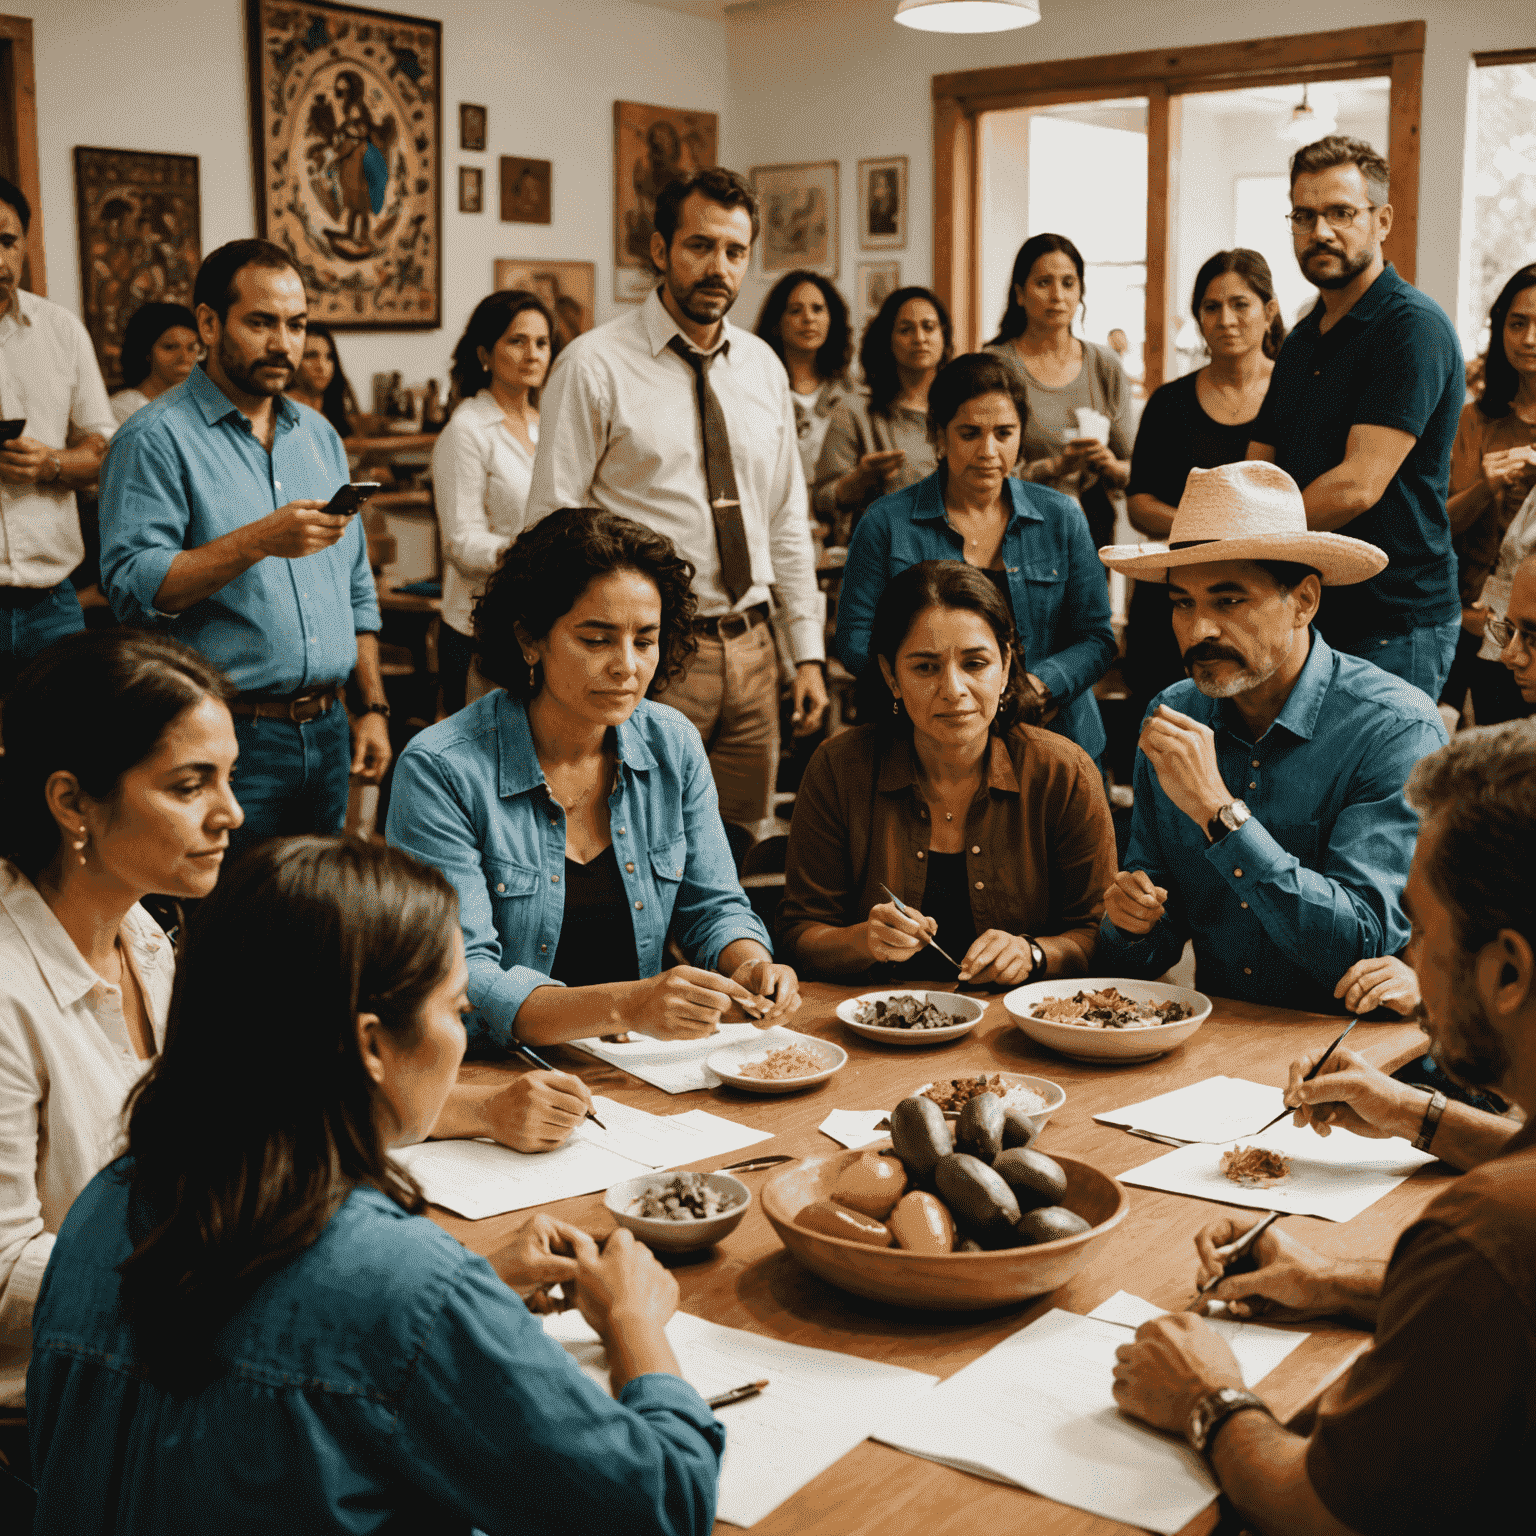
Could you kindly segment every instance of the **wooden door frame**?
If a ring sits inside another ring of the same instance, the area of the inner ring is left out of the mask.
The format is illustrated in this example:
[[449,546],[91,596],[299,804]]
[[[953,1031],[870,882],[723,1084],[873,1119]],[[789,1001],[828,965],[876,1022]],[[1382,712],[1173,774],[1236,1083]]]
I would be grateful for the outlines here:
[[1274,84],[1307,83],[1385,74],[1391,81],[1387,158],[1393,169],[1393,227],[1383,249],[1405,280],[1414,282],[1419,211],[1419,143],[1425,22],[1416,21],[1327,32],[973,70],[934,76],[934,287],[952,311],[957,347],[975,347],[981,335],[979,118],[986,112],[1136,96],[1148,99],[1148,163],[1146,391],[1161,383],[1171,360],[1167,302],[1176,226],[1178,156],[1182,95]]
[[27,240],[31,291],[43,297],[47,293],[38,143],[32,20],[27,18],[0,15],[0,39],[10,42],[13,98],[15,104],[18,171],[17,184],[30,203],[31,217]]

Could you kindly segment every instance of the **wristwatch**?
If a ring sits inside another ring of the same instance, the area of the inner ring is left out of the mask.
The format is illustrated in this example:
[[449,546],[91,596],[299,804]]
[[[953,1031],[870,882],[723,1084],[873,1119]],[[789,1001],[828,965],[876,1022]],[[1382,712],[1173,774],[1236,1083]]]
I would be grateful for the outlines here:
[[1201,1399],[1191,1411],[1185,1433],[1187,1441],[1197,1453],[1205,1454],[1218,1428],[1235,1413],[1249,1409],[1256,1409],[1266,1413],[1270,1412],[1266,1404],[1252,1392],[1228,1387],[1211,1392]]
[[389,703],[376,701],[364,704],[358,714],[364,715],[376,713],[382,716],[387,722],[390,718],[391,712]]
[[1046,977],[1047,959],[1042,948],[1033,936],[1024,934],[1020,936],[1029,947],[1032,960],[1031,979],[1040,979]]
[[1447,1105],[1446,1095],[1438,1089],[1433,1091],[1425,1113],[1419,1134],[1412,1144],[1416,1150],[1427,1151],[1433,1139],[1442,1115]]
[[1251,812],[1243,800],[1237,799],[1220,808],[1205,828],[1209,842],[1213,843],[1221,839],[1229,832],[1237,829],[1251,819]]

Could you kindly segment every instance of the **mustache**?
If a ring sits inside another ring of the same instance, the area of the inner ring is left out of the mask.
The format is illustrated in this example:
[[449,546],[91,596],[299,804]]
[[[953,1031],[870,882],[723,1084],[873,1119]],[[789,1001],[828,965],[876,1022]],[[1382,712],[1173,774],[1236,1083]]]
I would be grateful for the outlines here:
[[1186,667],[1203,662],[1230,661],[1240,665],[1246,665],[1246,658],[1232,650],[1207,642],[1202,642],[1191,647],[1183,653],[1182,659]]

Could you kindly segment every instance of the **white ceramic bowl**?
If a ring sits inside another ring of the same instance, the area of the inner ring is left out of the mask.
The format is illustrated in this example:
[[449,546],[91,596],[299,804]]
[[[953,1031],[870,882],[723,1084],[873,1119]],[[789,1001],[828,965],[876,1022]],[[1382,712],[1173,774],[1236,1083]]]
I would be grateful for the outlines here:
[[[1005,1008],[1019,1028],[1032,1039],[1073,1059],[1091,1061],[1143,1062],[1161,1056],[1190,1038],[1211,1014],[1212,1001],[1196,990],[1156,982],[1114,978],[1066,978],[1026,984],[1004,995]],[[1080,991],[1093,992],[1111,987],[1137,1002],[1180,1002],[1196,1010],[1190,1018],[1169,1024],[1120,1029],[1049,1021],[1033,1017],[1032,1009],[1045,999],[1071,997]]]
[[675,1176],[676,1172],[658,1171],[627,1180],[608,1189],[604,1198],[605,1207],[620,1225],[627,1228],[653,1250],[668,1252],[688,1252],[717,1243],[738,1226],[752,1203],[751,1191],[744,1183],[725,1173],[711,1173],[704,1175],[707,1184],[723,1197],[734,1198],[738,1204],[712,1218],[684,1221],[642,1217],[632,1213],[630,1208],[646,1193],[665,1188]]
[[[989,1077],[996,1076],[1002,1079],[1005,1089],[1022,1088],[1032,1091],[1043,1099],[1046,1107],[1040,1112],[1026,1116],[1038,1136],[1053,1113],[1064,1105],[1066,1097],[1065,1089],[1050,1080],[1030,1075],[1009,1072],[985,1073]],[[913,1095],[923,1094],[933,1083],[923,1083],[912,1090]],[[958,1121],[958,1112],[945,1112],[945,1119],[953,1124]]]
[[[768,1094],[788,1093],[825,1082],[849,1060],[846,1051],[834,1043],[779,1027],[754,1038],[743,1039],[721,1048],[707,1058],[706,1067],[730,1085],[747,1091]],[[792,1044],[806,1046],[823,1064],[817,1072],[793,1078],[764,1078],[742,1075],[740,1069],[745,1063],[759,1061],[773,1052]]]
[[[839,1003],[836,1010],[838,1018],[858,1034],[875,1041],[903,1046],[919,1046],[950,1041],[967,1034],[985,1014],[986,1003],[974,997],[915,989],[899,989],[866,993]],[[931,1002],[956,1020],[950,1027],[931,1029],[886,1027],[858,1022],[857,1012],[864,1005],[878,1001],[885,1001],[909,995]]]

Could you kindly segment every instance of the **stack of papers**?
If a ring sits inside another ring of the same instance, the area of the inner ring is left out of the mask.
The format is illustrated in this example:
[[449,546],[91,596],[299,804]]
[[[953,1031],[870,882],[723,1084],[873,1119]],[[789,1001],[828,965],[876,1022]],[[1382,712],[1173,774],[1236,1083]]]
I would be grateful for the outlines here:
[[[1099,1516],[1162,1533],[1176,1533],[1216,1497],[1217,1486],[1202,1460],[1181,1441],[1121,1415],[1111,1392],[1116,1351],[1137,1325],[1163,1311],[1122,1291],[1087,1318],[1054,1309],[886,1420],[873,1437],[902,1450],[1001,1482],[1010,1482]],[[1254,1325],[1212,1321],[1234,1349],[1246,1384],[1251,1388],[1307,1336]]]
[[[1405,1139],[1368,1139],[1336,1128],[1325,1139],[1309,1128],[1297,1128],[1287,1119],[1258,1136],[1238,1137],[1224,1146],[1201,1142],[1181,1147],[1118,1176],[1125,1183],[1228,1204],[1347,1222],[1435,1158],[1431,1154],[1417,1151]],[[1221,1169],[1221,1153],[1240,1144],[1279,1152],[1291,1161],[1289,1175],[1271,1184],[1247,1187],[1228,1179]]]
[[[719,1410],[727,1435],[717,1511],[720,1520],[743,1527],[753,1525],[867,1437],[892,1410],[910,1403],[920,1418],[935,1380],[934,1376],[834,1352],[809,1348],[716,1324],[678,1312],[665,1329],[685,1377],[705,1399],[766,1377],[770,1384],[761,1394]],[[569,1351],[585,1374],[607,1392],[610,1386],[604,1346],[577,1311],[544,1316],[546,1332]]]
[[1216,1076],[1155,1098],[1094,1116],[1099,1122],[1185,1142],[1225,1143],[1257,1132],[1285,1110],[1282,1089],[1235,1078]]
[[720,1086],[722,1080],[705,1066],[707,1058],[722,1047],[760,1034],[759,1026],[745,1022],[720,1025],[714,1034],[702,1038],[666,1041],[640,1036],[627,1043],[608,1043],[596,1037],[569,1042],[571,1046],[635,1076],[671,1094],[709,1089]]
[[416,1178],[430,1202],[473,1220],[593,1192],[653,1170],[680,1167],[770,1139],[773,1135],[700,1110],[661,1118],[596,1095],[593,1109],[607,1130],[585,1120],[555,1152],[524,1154],[486,1140],[443,1140],[395,1149],[391,1155]]

